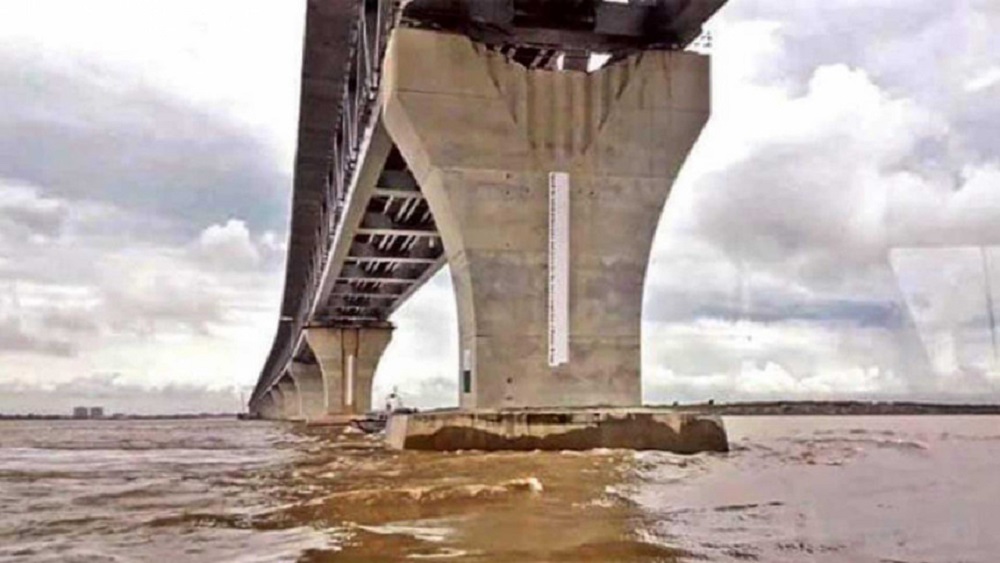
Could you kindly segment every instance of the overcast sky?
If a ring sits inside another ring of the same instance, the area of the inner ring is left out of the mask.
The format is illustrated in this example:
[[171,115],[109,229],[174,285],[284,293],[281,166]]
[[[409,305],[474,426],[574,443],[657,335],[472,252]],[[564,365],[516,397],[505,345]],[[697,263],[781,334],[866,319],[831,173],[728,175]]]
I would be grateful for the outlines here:
[[[1000,4],[993,0],[732,0],[710,24],[713,34],[713,116],[676,185],[659,229],[645,292],[643,390],[648,402],[789,398],[902,398],[973,401],[1000,401],[1000,376],[988,302],[1000,293],[1000,184]],[[273,336],[281,294],[298,98],[304,0],[3,0],[0,4],[0,412],[65,412],[75,404],[103,404],[113,411],[172,412],[237,409],[239,387],[253,386]],[[457,328],[449,275],[443,271],[396,315],[397,331],[376,377],[377,397],[397,384],[412,405],[427,406],[457,403]]]

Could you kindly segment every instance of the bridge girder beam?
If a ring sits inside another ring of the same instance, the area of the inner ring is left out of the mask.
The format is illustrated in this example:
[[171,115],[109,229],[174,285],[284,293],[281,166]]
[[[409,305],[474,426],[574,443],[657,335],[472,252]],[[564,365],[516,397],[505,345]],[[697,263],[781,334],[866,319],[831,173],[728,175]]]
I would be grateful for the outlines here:
[[393,299],[397,299],[405,293],[405,288],[398,286],[394,286],[388,285],[362,289],[357,288],[356,285],[342,281],[338,281],[330,295],[331,297],[354,296],[361,296],[377,298]]
[[463,34],[479,42],[502,48],[540,48],[608,52],[654,48],[677,49],[686,45],[700,34],[703,25],[727,0],[634,0],[627,2],[610,2],[602,0],[409,0],[403,12],[402,22],[408,26]]
[[416,190],[402,189],[396,189],[384,187],[376,187],[373,196],[379,198],[412,199],[425,199],[422,193]]

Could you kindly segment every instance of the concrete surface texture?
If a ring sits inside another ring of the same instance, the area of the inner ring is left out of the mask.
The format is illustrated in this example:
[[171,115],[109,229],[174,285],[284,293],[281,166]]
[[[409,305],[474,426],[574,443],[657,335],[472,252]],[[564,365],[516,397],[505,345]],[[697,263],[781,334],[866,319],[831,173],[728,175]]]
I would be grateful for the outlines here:
[[611,448],[670,451],[685,454],[709,451],[728,452],[728,441],[721,417],[696,413],[680,413],[657,409],[640,409],[543,409],[508,411],[481,411],[477,412],[443,411],[392,416],[387,426],[386,439],[389,446],[398,449],[449,451],[460,450],[583,450],[597,448]]
[[[709,58],[688,52],[648,51],[594,72],[529,70],[482,48],[463,36],[413,29],[396,29],[391,39],[382,94],[384,123],[416,177],[430,205],[443,240],[456,293],[460,328],[460,364],[471,371],[471,389],[461,393],[460,406],[467,409],[595,405],[632,406],[640,404],[640,331],[643,288],[653,236],[674,179],[709,116]],[[568,172],[570,185],[569,270],[569,362],[552,369],[548,360],[549,173]]]
[[276,391],[271,390],[264,397],[259,408],[259,416],[264,419],[269,420],[274,420],[278,419],[280,414],[276,396]]
[[292,362],[290,366],[290,375],[294,382],[298,391],[301,407],[301,415],[307,421],[313,421],[321,419],[327,413],[326,394],[324,388],[324,382],[321,370],[319,365],[300,362]]
[[282,419],[285,415],[284,397],[278,385],[276,385],[271,388],[270,395],[272,396],[274,404],[274,419]]
[[282,414],[281,418],[288,420],[302,420],[302,414],[300,398],[294,381],[291,377],[287,376],[279,382],[277,386],[281,393],[282,399]]
[[372,382],[381,356],[391,339],[393,327],[306,328],[306,340],[318,362],[325,391],[325,415],[361,414],[371,409]]

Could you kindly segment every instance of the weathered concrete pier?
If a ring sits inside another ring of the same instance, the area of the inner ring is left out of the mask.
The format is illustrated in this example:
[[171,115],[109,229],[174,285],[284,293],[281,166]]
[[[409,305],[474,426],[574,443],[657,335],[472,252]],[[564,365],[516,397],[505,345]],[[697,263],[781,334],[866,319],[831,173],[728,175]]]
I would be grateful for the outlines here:
[[689,451],[720,448],[726,438],[719,419],[641,410],[640,336],[643,288],[652,241],[672,184],[710,114],[709,58],[683,49],[725,0],[603,2],[598,0],[466,1],[310,0],[307,18],[299,140],[285,299],[275,343],[249,406],[256,416],[314,422],[339,420],[371,410],[371,381],[393,331],[389,316],[445,263],[449,264],[456,295],[460,339],[458,412],[425,414],[392,420],[391,441],[398,446],[470,449],[577,445]]
[[528,409],[508,411],[437,411],[422,413],[395,415],[390,419],[386,432],[386,440],[391,448],[446,451],[455,450],[584,450],[599,448],[645,450],[666,450],[678,453],[728,452],[728,442],[723,424],[718,417],[646,408],[567,408],[563,409]]

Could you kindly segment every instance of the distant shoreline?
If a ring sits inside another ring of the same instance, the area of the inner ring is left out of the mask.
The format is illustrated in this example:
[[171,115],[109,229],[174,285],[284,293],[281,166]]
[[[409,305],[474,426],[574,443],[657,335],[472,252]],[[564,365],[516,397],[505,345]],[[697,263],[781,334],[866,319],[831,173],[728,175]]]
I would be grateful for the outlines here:
[[159,415],[132,415],[116,414],[94,418],[76,418],[71,415],[52,415],[30,414],[24,415],[0,414],[0,421],[7,420],[62,420],[79,422],[100,421],[139,420],[191,420],[214,419],[237,419],[238,415],[234,413],[201,413],[197,414]]
[[[694,412],[733,416],[879,416],[902,415],[1000,415],[1000,404],[952,404],[917,402],[815,401],[762,401],[758,402],[671,404],[645,405],[649,407],[668,409],[680,412]],[[75,418],[70,415],[48,415],[30,414],[24,415],[0,414],[0,420],[59,420],[83,422],[91,421],[142,420],[175,420],[238,419],[243,417],[235,413],[202,413],[196,414],[161,415],[130,415],[116,414],[99,418]]]
[[1000,404],[950,404],[915,402],[819,401],[769,401],[767,402],[745,402],[712,404],[708,403],[677,405],[668,407],[683,411],[695,411],[721,415],[738,416],[788,416],[833,415],[842,416],[881,415],[1000,415]]

